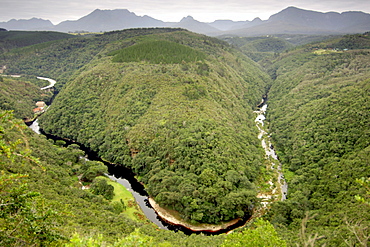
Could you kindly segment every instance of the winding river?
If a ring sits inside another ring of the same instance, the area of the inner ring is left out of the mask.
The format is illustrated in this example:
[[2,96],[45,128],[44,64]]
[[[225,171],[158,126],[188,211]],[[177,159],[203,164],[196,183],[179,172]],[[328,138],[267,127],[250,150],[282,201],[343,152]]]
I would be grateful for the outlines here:
[[[149,202],[148,196],[142,184],[139,183],[135,178],[131,170],[122,166],[109,163],[101,159],[97,154],[80,144],[79,143],[81,149],[86,153],[88,159],[100,161],[107,165],[109,174],[108,177],[124,186],[128,190],[132,193],[136,201],[148,219],[158,226],[159,228],[177,231],[180,230],[187,234],[202,232],[208,234],[217,234],[225,232],[243,224],[248,219],[244,219],[235,223],[224,229],[220,229],[215,232],[211,230],[197,230],[193,231],[188,228],[178,225],[167,224],[167,223],[160,219],[157,213],[152,207]],[[271,157],[275,162],[271,162],[271,169],[275,169],[276,164],[277,162],[278,182],[281,193],[281,200],[286,200],[287,188],[281,168],[281,165],[269,139],[269,137],[264,129],[265,113],[267,109],[267,104],[263,104],[259,111],[255,111],[258,115],[256,119],[255,118],[256,125],[259,130],[258,138],[261,139],[261,144],[265,151],[267,158]],[[67,142],[67,145],[75,142],[66,140],[62,138],[44,133],[40,128],[37,119],[29,126],[36,134],[43,134],[52,139],[57,140],[63,140]],[[39,79],[46,80],[50,83],[47,87],[42,87],[41,90],[45,90],[54,87],[56,81],[52,79],[43,77],[37,77]],[[266,203],[262,202],[262,204],[266,205]],[[268,182],[272,185],[271,181]]]

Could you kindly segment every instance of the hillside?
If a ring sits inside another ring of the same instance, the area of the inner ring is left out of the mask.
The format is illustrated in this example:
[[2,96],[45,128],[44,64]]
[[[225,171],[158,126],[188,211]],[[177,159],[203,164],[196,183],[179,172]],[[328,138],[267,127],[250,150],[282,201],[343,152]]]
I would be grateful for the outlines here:
[[162,206],[178,211],[183,219],[194,222],[217,223],[242,217],[255,202],[255,184],[259,176],[262,153],[258,146],[252,110],[259,102],[269,78],[252,62],[234,51],[224,42],[208,37],[182,31],[144,36],[131,39],[124,39],[109,46],[99,54],[100,58],[93,61],[81,71],[56,98],[51,108],[40,120],[45,131],[80,142],[98,152],[104,159],[131,167],[140,181],[144,183],[149,194]]
[[[325,243],[329,246],[341,246],[344,237],[347,243],[366,242],[370,218],[368,205],[358,203],[356,196],[366,193],[364,189],[356,180],[370,176],[369,136],[369,121],[370,71],[369,66],[370,62],[369,37],[365,35],[350,35],[343,38],[305,46],[278,57],[271,62],[270,73],[275,79],[271,86],[268,103],[271,110],[268,115],[271,133],[278,155],[285,168],[285,173],[289,186],[289,199],[273,206],[271,221],[294,240],[294,234],[285,232],[289,229],[300,229],[300,220],[308,215],[309,221],[305,237],[317,235],[319,245]],[[359,236],[357,240],[355,234]]]
[[27,118],[33,119],[34,115],[32,110],[36,107],[35,103],[38,101],[48,102],[52,96],[52,92],[44,92],[40,90],[40,88],[28,80],[24,78],[16,78],[0,77],[0,109],[5,110],[13,110],[14,116],[20,119]]
[[[41,76],[52,78],[58,81],[56,88],[59,89],[72,77],[75,72],[90,62],[108,43],[127,38],[153,33],[172,32],[181,29],[158,29],[136,29],[128,30],[124,32],[111,32],[99,35],[91,36],[78,36],[71,39],[56,40],[51,42],[46,42],[16,49],[13,49],[5,53],[0,61],[2,65],[6,65],[7,69],[6,74],[13,74]],[[38,32],[29,32],[30,35],[36,35],[41,34]]]
[[[269,246],[286,246],[284,241],[278,236],[272,225],[265,221],[260,220],[255,223],[254,228],[233,234],[215,236],[195,235],[188,236],[181,232],[176,232],[158,229],[142,217],[138,211],[132,199],[121,201],[115,199],[123,188],[117,189],[117,184],[113,182],[103,183],[101,187],[97,185],[99,181],[107,180],[94,176],[106,172],[106,167],[99,162],[87,161],[79,157],[84,154],[76,145],[72,145],[67,148],[61,146],[60,142],[54,142],[32,132],[9,112],[0,111],[0,172],[0,196],[1,202],[0,221],[2,227],[0,231],[0,245],[5,246],[141,246],[219,246],[232,247],[239,242],[259,244],[263,243]],[[88,176],[94,178],[90,189],[84,191],[81,184],[78,180],[78,176]],[[100,192],[114,185],[114,199],[106,198],[105,194]],[[128,213],[136,208],[136,213],[133,219]]]
[[22,47],[50,41],[57,40],[66,39],[74,36],[67,34],[63,33],[43,31],[43,32],[20,31],[2,31],[0,34],[0,53],[3,52],[9,51],[10,49]]
[[227,37],[221,38],[234,46],[238,47],[242,52],[253,60],[258,61],[267,57],[276,56],[277,54],[288,50],[294,46],[292,43],[288,42],[286,38],[285,39],[277,37],[269,36],[265,36],[261,37]]

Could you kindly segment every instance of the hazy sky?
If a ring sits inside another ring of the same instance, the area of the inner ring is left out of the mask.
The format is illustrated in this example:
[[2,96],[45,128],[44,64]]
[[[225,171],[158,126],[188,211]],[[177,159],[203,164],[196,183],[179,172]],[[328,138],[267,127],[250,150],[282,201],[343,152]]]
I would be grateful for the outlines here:
[[252,20],[256,17],[266,20],[271,15],[276,13],[289,6],[293,6],[305,9],[323,12],[336,11],[334,12],[355,11],[362,11],[370,14],[370,0],[265,0],[0,0],[0,21],[7,21],[11,19],[29,19],[33,17],[48,19],[55,24],[65,20],[76,20],[88,14],[97,8],[102,9],[126,9],[140,16],[145,15],[164,21],[179,21],[184,17],[190,15],[197,20],[205,22],[211,22],[218,19],[228,19],[236,21],[243,20]]

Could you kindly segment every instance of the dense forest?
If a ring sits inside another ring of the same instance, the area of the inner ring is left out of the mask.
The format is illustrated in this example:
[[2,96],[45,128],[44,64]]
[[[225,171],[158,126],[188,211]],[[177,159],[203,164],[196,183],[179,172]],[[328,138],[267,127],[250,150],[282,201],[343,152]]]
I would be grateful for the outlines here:
[[[322,246],[367,246],[369,239],[369,134],[369,56],[370,40],[367,34],[332,37],[323,41],[297,46],[283,37],[230,38],[227,42],[179,29],[134,29],[51,41],[46,38],[34,45],[24,47],[21,35],[18,48],[3,50],[1,60],[7,74],[21,74],[21,78],[1,77],[0,109],[15,112],[2,111],[0,117],[0,174],[1,215],[0,244],[7,246],[101,246]],[[34,103],[42,97],[47,101],[51,97],[38,90],[42,83],[35,76],[47,76],[58,80],[58,94],[49,110],[38,119],[46,132],[77,141],[97,152],[103,159],[130,167],[151,197],[164,208],[177,213],[177,217],[192,223],[218,223],[258,212],[262,217],[253,218],[245,227],[227,235],[209,236],[178,233],[159,229],[143,217],[132,199],[121,196],[119,185],[101,176],[108,171],[102,163],[80,159],[84,155],[77,145],[65,146],[63,141],[51,141],[26,129],[18,118],[31,117]],[[267,96],[268,112],[266,125],[283,168],[289,187],[287,200],[273,203],[262,211],[256,195],[265,188],[272,175],[264,169],[266,165],[253,115],[263,95]],[[82,190],[84,184],[91,187],[87,190]],[[318,37],[304,37],[313,40]]]
[[366,246],[369,239],[369,205],[359,204],[355,196],[364,194],[366,189],[357,181],[362,178],[368,178],[370,174],[369,131],[370,121],[370,80],[370,52],[369,48],[370,38],[366,35],[352,35],[338,39],[307,45],[283,55],[270,62],[269,70],[274,80],[269,91],[269,106],[271,110],[268,115],[270,131],[276,149],[286,171],[289,187],[288,200],[275,204],[271,212],[271,222],[283,228],[288,238],[294,238],[293,232],[301,227],[301,219],[310,217],[308,232],[319,239],[318,243],[333,246]]
[[136,173],[139,180],[144,183],[150,196],[160,205],[177,211],[183,219],[197,223],[217,223],[241,217],[257,203],[256,198],[255,182],[259,177],[262,158],[262,153],[258,145],[252,110],[259,102],[269,78],[251,61],[234,51],[225,43],[216,39],[181,31],[125,39],[102,51],[99,59],[93,61],[84,68],[78,74],[56,98],[51,108],[39,119],[45,131],[60,136],[75,140],[98,152],[100,156],[107,160],[130,167]]

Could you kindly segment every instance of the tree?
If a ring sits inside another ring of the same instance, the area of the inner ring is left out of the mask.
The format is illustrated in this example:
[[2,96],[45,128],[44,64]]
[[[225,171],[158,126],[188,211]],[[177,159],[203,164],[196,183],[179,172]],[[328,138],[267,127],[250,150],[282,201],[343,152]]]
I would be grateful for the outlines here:
[[53,222],[58,213],[45,206],[45,201],[41,198],[39,193],[29,191],[28,187],[23,178],[27,177],[26,175],[16,174],[4,174],[4,171],[0,177],[0,226],[0,246],[48,246],[64,238],[63,236],[59,234],[53,226]]
[[286,246],[286,242],[280,238],[272,225],[268,222],[261,219],[258,219],[254,224],[254,228],[250,228],[241,232],[235,232],[231,234],[227,235],[226,239],[221,246],[224,247],[270,247],[268,246],[274,247],[279,246],[281,247]]
[[[18,166],[24,162],[29,162],[39,164],[38,160],[30,155],[28,148],[29,145],[22,130],[22,126],[13,116],[10,111],[0,112],[0,164],[2,169],[0,175],[0,246],[42,246],[49,245],[58,241],[63,238],[53,227],[53,221],[57,213],[48,207],[39,193],[30,191],[25,180],[28,176],[23,174],[8,174],[4,167],[13,165],[16,162]],[[22,134],[24,143],[27,149],[20,145],[23,142],[19,139],[14,142],[10,140],[9,132],[13,129],[15,129]]]
[[357,195],[355,196],[356,200],[360,202],[370,206],[370,177],[367,178],[363,177],[360,179],[356,179],[356,182],[362,186],[362,187],[366,189],[366,194],[363,196]]
[[96,161],[87,161],[85,165],[81,168],[83,173],[81,179],[84,181],[89,182],[93,181],[94,178],[98,176],[101,176],[107,173],[108,173],[108,169],[102,162]]
[[112,200],[114,196],[114,188],[113,186],[108,184],[105,178],[101,177],[98,177],[94,179],[90,187],[92,192],[96,195],[102,195],[105,199],[110,200]]

